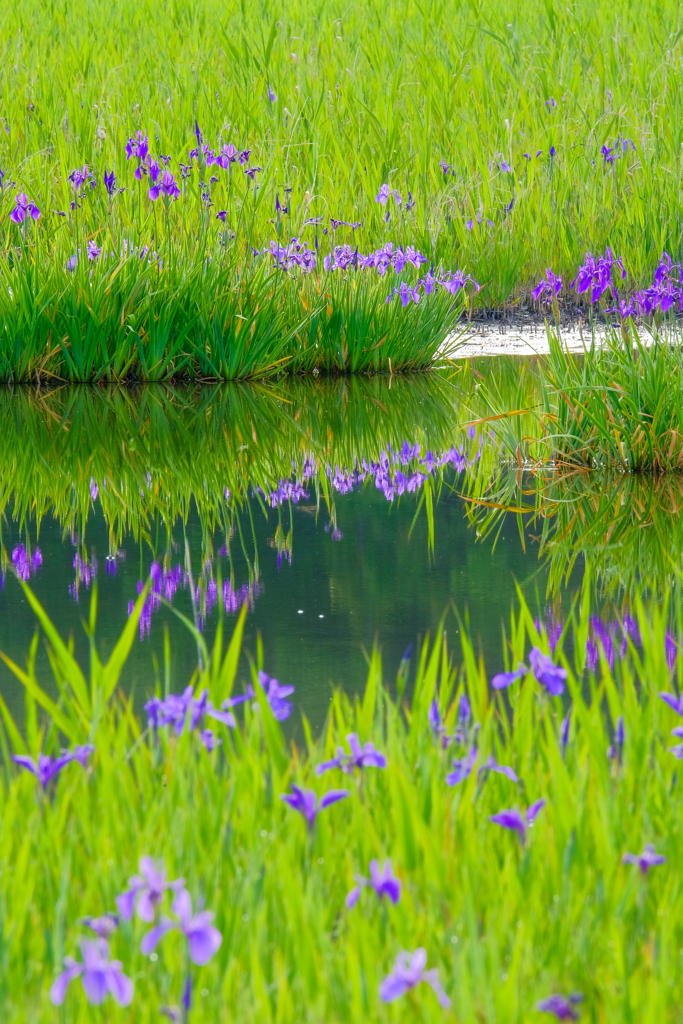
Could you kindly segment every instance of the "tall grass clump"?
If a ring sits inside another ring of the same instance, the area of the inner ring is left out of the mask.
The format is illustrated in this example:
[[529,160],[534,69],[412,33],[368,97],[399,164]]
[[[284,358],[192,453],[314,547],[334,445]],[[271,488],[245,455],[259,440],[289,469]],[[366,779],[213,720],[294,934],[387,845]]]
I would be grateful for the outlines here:
[[550,351],[544,387],[552,394],[556,411],[550,409],[545,417],[548,444],[552,446],[552,456],[558,469],[583,466],[616,469],[626,472],[651,472],[655,474],[680,470],[683,465],[683,410],[680,403],[683,390],[683,359],[677,330],[668,336],[656,332],[650,337],[625,323],[620,332],[611,329],[601,346],[592,345],[583,358],[572,357],[563,349],[559,335],[549,331]]
[[[457,658],[449,651],[443,626],[389,686],[377,649],[370,658],[365,694],[354,702],[336,691],[322,736],[314,737],[304,715],[292,731],[291,691],[266,676],[260,656],[240,683],[239,658],[243,615],[224,655],[221,632],[182,696],[168,693],[168,663],[142,713],[116,686],[145,594],[107,664],[100,664],[95,643],[96,595],[90,608],[90,670],[83,672],[27,587],[23,588],[46,634],[54,678],[49,687],[35,678],[36,638],[25,669],[5,661],[26,688],[26,719],[21,731],[1,703],[3,760],[0,827],[3,969],[0,997],[5,1022],[55,1020],[54,1002],[63,1000],[65,1020],[90,1021],[100,998],[108,1020],[153,1021],[163,1005],[176,1020],[253,1021],[528,1021],[552,1006],[588,1020],[674,1020],[681,997],[678,963],[683,934],[677,840],[680,829],[680,746],[668,734],[679,720],[680,659],[668,659],[667,623],[681,617],[675,605],[646,609],[636,596],[619,658],[588,654],[589,585],[570,623],[551,633],[521,603],[491,682],[464,629]],[[99,956],[116,958],[101,992],[87,976],[53,986],[81,941],[106,934]],[[41,784],[20,760],[55,755],[67,744],[70,752],[59,762],[42,762]],[[181,889],[204,916],[190,924],[177,897]],[[145,857],[163,861],[172,892],[152,870]],[[402,950],[413,957],[420,948],[411,974],[395,964]],[[376,876],[369,862],[388,860]]]

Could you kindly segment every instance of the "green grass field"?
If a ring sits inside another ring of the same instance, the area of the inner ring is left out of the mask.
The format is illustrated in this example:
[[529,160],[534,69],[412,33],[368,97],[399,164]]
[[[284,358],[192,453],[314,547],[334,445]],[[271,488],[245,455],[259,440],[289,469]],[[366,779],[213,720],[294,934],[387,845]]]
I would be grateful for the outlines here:
[[[43,372],[67,379],[242,377],[286,368],[352,371],[426,366],[462,308],[427,296],[403,313],[417,318],[406,339],[397,298],[387,327],[378,318],[390,286],[361,296],[352,292],[358,271],[346,275],[339,296],[321,265],[337,244],[368,254],[387,244],[415,247],[445,273],[460,269],[483,286],[465,301],[490,306],[526,301],[547,266],[564,277],[563,302],[575,303],[569,288],[586,251],[601,254],[607,246],[625,261],[621,293],[647,286],[663,250],[680,255],[681,172],[680,15],[676,5],[558,5],[549,0],[516,4],[371,2],[352,8],[330,4],[194,3],[34,3],[21,1],[5,17],[0,154],[3,251],[0,309],[8,330],[0,349],[0,378],[30,379]],[[311,279],[295,268],[269,275],[273,258],[251,253],[295,238],[318,259]],[[39,219],[10,220],[19,193],[42,212]],[[126,142],[140,132],[148,141],[148,157],[126,156]],[[168,194],[149,198],[164,171],[163,156],[176,185]],[[147,248],[151,255],[141,263],[129,254]],[[399,278],[413,284],[418,272]]]

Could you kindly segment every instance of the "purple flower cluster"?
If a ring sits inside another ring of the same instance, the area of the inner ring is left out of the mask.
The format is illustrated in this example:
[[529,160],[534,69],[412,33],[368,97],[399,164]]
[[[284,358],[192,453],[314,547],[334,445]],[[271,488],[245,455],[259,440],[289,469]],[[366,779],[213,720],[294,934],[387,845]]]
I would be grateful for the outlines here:
[[664,252],[654,273],[651,286],[638,292],[629,299],[621,299],[618,305],[606,312],[619,314],[623,319],[638,315],[649,316],[658,311],[666,313],[676,304],[679,312],[683,310],[683,293],[681,263],[673,263],[668,253]]
[[545,632],[548,640],[551,656],[553,655],[563,631],[564,623],[560,620],[555,620],[554,612],[550,609],[548,621],[541,621],[539,617],[535,617],[534,624],[538,633]]
[[623,658],[628,648],[629,636],[635,645],[641,645],[641,639],[637,623],[627,612],[621,620],[616,618],[613,622],[604,623],[597,617],[591,617],[591,629],[592,635],[587,639],[586,650],[588,671],[594,671],[598,663],[601,647],[610,669],[614,667],[615,645],[619,642],[619,656]]
[[[409,266],[419,269],[421,265],[428,263],[428,259],[412,246],[394,248],[393,243],[389,242],[382,247],[366,255],[360,253],[358,247],[353,248],[349,245],[335,246],[334,250],[323,258],[323,269],[327,272],[375,269],[381,277],[390,269],[399,274]],[[435,275],[431,269],[423,278],[418,278],[412,286],[403,282],[391,292],[386,301],[390,302],[395,295],[399,295],[405,308],[411,300],[418,303],[421,289],[425,296],[440,288],[454,294],[471,283],[477,291],[480,285],[469,275],[465,275],[462,271],[446,272],[440,267]],[[284,247],[274,240],[262,250],[253,250],[256,256],[270,255],[277,267],[286,270],[298,268],[307,274],[318,268],[318,253],[295,237]]]
[[[437,455],[428,450],[422,458],[419,443],[412,444],[405,440],[400,450],[395,452],[389,447],[380,454],[379,462],[361,459],[361,464],[352,470],[337,466],[326,465],[326,472],[334,490],[341,494],[350,493],[367,479],[374,478],[376,487],[381,490],[389,501],[406,493],[415,493],[434,472],[438,468],[451,464],[458,473],[473,466],[482,455],[479,449],[470,457],[462,447],[456,446]],[[303,485],[314,473],[313,457],[306,457],[301,482],[280,480],[277,488],[267,496],[272,507],[276,507],[289,500],[294,502],[309,496],[303,489]],[[412,472],[405,474],[397,469],[391,469],[398,466],[411,467]],[[477,436],[473,428],[469,428],[468,435],[472,441]]]
[[[152,580],[152,585],[145,599],[140,619],[140,636],[141,640],[150,634],[152,614],[161,606],[161,599],[172,602],[179,586],[185,581],[182,568],[179,564],[170,570],[162,566],[155,560],[150,566],[150,576]],[[138,580],[137,589],[138,596],[144,591],[144,581]],[[131,599],[128,604],[128,614],[131,615],[135,605],[135,601]]]
[[[133,997],[133,982],[124,974],[120,961],[109,961],[109,939],[121,920],[130,921],[135,913],[144,922],[155,925],[144,937],[141,944],[141,953],[150,957],[165,934],[172,930],[180,930],[187,942],[187,955],[191,963],[202,966],[209,962],[222,944],[222,934],[211,924],[215,914],[206,910],[193,914],[191,898],[185,887],[185,879],[168,882],[162,862],[156,863],[148,855],[139,861],[140,874],[129,879],[129,889],[119,895],[116,900],[119,915],[108,913],[99,918],[86,917],[81,922],[99,936],[95,941],[81,940],[82,964],[67,956],[64,961],[65,970],[52,985],[50,995],[53,1005],[59,1006],[64,1002],[69,984],[80,976],[87,1000],[92,1005],[101,1005],[109,993],[121,1007],[129,1006]],[[161,914],[156,924],[157,914],[168,891],[175,894],[171,909],[174,919]],[[189,1010],[192,980],[188,973],[182,998],[185,1011]]]
[[302,481],[280,480],[278,483],[277,489],[268,494],[268,499],[272,508],[275,508],[286,502],[298,503],[301,499],[308,499],[309,495],[304,489]]
[[323,264],[325,271],[331,271],[353,269],[364,269],[375,268],[380,276],[384,276],[387,270],[391,268],[397,273],[402,272],[406,266],[410,265],[418,269],[421,265],[430,262],[427,258],[412,246],[394,248],[393,243],[388,242],[383,246],[366,256],[359,253],[358,246],[354,250],[350,245],[336,246],[333,253],[324,257]]
[[[151,587],[146,596],[140,618],[140,640],[150,635],[152,616],[161,606],[162,600],[171,603],[174,599],[179,587],[187,588],[191,582],[189,575],[184,572],[180,564],[168,569],[155,560],[150,567]],[[193,587],[194,601],[198,616],[197,623],[200,629],[219,601],[219,593],[216,581],[211,577],[201,576]],[[261,586],[257,581],[234,590],[229,578],[222,583],[222,599],[224,608],[227,614],[236,614],[244,604],[253,609],[254,600],[261,594]],[[145,585],[144,580],[139,580],[137,584],[138,597],[143,592]],[[128,603],[128,615],[132,614],[136,602],[132,598]],[[111,571],[108,563],[108,571],[115,575],[115,560]],[[210,570],[211,562],[205,567],[205,571]]]
[[635,152],[636,148],[633,141],[619,136],[611,147],[606,144],[603,144],[600,151],[603,157],[605,165],[612,166],[615,161],[624,157],[629,149]]
[[420,287],[426,297],[434,291],[441,288],[453,295],[471,283],[477,292],[481,286],[469,275],[465,275],[460,270],[444,273],[441,267],[436,276],[430,271],[422,278],[418,279],[413,287],[403,282],[391,292],[386,301],[389,303],[395,295],[399,295],[403,308],[407,306],[411,300],[417,303],[420,298]]
[[18,577],[25,582],[28,582],[30,576],[35,574],[42,565],[43,560],[41,550],[37,546],[30,558],[25,546],[20,544],[13,549],[11,557],[13,565]]
[[586,262],[580,267],[576,277],[572,283],[571,287],[576,288],[578,296],[590,290],[591,294],[590,302],[595,304],[611,287],[616,299],[616,290],[612,282],[612,270],[616,265],[621,271],[621,277],[625,280],[626,274],[621,257],[615,258],[612,253],[611,249],[607,247],[603,256],[596,258],[590,253],[586,253]]
[[193,686],[188,686],[182,694],[171,694],[164,700],[154,695],[143,707],[148,716],[148,727],[155,737],[161,727],[171,726],[178,737],[186,731],[193,732],[200,726],[204,726],[198,734],[201,741],[210,752],[222,741],[215,739],[212,731],[206,727],[206,718],[219,721],[230,728],[236,728],[236,720],[230,709],[248,697],[224,700],[220,709],[216,709],[208,699],[208,692],[205,690],[195,699]]
[[74,557],[73,564],[76,574],[74,582],[68,586],[68,591],[75,601],[79,602],[79,589],[81,584],[85,585],[87,591],[91,584],[96,578],[98,569],[98,564],[97,560],[94,556],[88,561],[84,561],[78,551]]
[[317,268],[317,254],[304,243],[300,243],[295,236],[287,245],[282,246],[277,242],[273,241],[261,251],[254,249],[254,255],[271,255],[276,266],[285,270],[290,270],[297,267],[305,273],[310,273]]
[[317,776],[321,776],[330,769],[339,768],[346,774],[352,774],[356,771],[368,767],[386,768],[387,762],[385,755],[378,751],[371,742],[366,742],[362,748],[355,733],[351,733],[346,738],[349,745],[350,753],[346,753],[342,746],[337,747],[336,757],[317,766],[315,772]]
[[503,157],[501,153],[498,153],[497,158],[490,162],[488,166],[491,175],[494,171],[504,173],[512,173],[512,168],[508,162]]

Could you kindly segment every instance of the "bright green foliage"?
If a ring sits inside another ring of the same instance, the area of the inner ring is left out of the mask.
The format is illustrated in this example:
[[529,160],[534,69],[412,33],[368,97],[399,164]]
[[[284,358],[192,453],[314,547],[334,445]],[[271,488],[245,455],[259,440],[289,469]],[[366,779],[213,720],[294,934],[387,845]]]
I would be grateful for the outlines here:
[[[566,292],[585,251],[602,252],[607,244],[626,261],[627,287],[646,285],[663,249],[679,256],[682,117],[680,90],[681,13],[673,0],[657,5],[524,3],[371,1],[355,7],[298,0],[287,4],[175,0],[172,4],[23,0],[9,9],[3,27],[6,51],[0,97],[0,169],[5,173],[0,208],[5,253],[2,275],[16,299],[1,289],[0,306],[10,334],[0,346],[0,378],[27,379],[38,369],[69,379],[135,375],[158,380],[170,375],[247,376],[282,364],[295,370],[299,351],[291,340],[306,317],[296,298],[302,282],[253,278],[251,249],[297,237],[318,251],[319,264],[334,244],[351,244],[366,253],[388,242],[414,245],[448,271],[460,267],[484,285],[475,302],[491,306],[525,298],[548,265],[563,275]],[[374,324],[372,345],[360,345],[350,318],[349,339],[336,339],[335,317],[317,338],[320,368],[372,369],[402,366],[401,327],[394,343]],[[139,130],[149,135],[152,155],[168,155],[182,194],[175,203],[149,200],[149,178],[134,179],[136,159],[125,161],[125,142]],[[182,180],[179,166],[196,146],[195,121],[212,151],[232,143],[263,170],[252,181],[236,161],[227,169],[202,164]],[[121,275],[135,280],[111,282],[111,271],[94,270],[91,296],[88,272],[104,260],[116,268],[125,245],[158,253],[148,266]],[[87,163],[99,180],[73,211],[69,173]],[[25,191],[44,214],[17,227],[8,219],[17,191]],[[404,365],[427,365],[435,336],[425,325]],[[233,322],[244,281],[255,296],[242,327]],[[102,187],[103,172],[113,169],[124,192],[109,197]],[[378,205],[375,197],[385,182],[403,198]],[[286,285],[290,317],[280,325],[279,295]],[[88,240],[105,250],[94,265],[85,260]],[[600,153],[603,144],[620,155],[609,165]],[[64,267],[81,250],[73,282]],[[362,225],[332,230],[330,218]],[[417,203],[406,211],[409,191]]]
[[[264,701],[244,707],[237,730],[219,729],[224,746],[209,756],[192,733],[176,738],[162,729],[156,742],[120,693],[111,698],[86,730],[97,749],[88,772],[70,764],[44,797],[33,778],[6,763],[0,784],[0,905],[2,916],[2,1019],[9,1024],[58,1020],[47,993],[64,955],[76,952],[80,916],[110,910],[143,853],[164,858],[170,877],[184,876],[192,896],[214,911],[224,943],[207,968],[196,969],[194,1020],[302,1022],[382,1021],[539,1022],[534,1003],[552,992],[584,992],[583,1019],[604,1022],[680,1021],[680,948],[683,943],[680,867],[680,779],[668,732],[679,720],[656,694],[676,688],[663,654],[667,606],[647,612],[635,601],[643,648],[631,646],[612,673],[603,659],[596,677],[582,671],[590,609],[587,582],[579,616],[566,630],[556,658],[568,671],[567,699],[550,698],[530,675],[503,696],[491,690],[466,633],[461,633],[461,658],[455,661],[440,627],[432,645],[425,641],[407,703],[391,699],[376,650],[371,657],[365,697],[354,704],[336,692],[322,738],[313,738],[304,718],[305,745],[290,748]],[[138,945],[147,927],[137,920],[113,935],[112,951],[136,983],[134,1003],[126,1012],[106,1003],[107,1021],[154,1021],[161,1004],[177,1003],[184,979],[182,939],[176,932],[163,939],[156,962],[141,956]],[[520,786],[495,773],[449,788],[443,780],[458,747],[445,751],[434,743],[426,715],[435,697],[452,732],[458,694],[467,691],[479,730],[479,765],[489,755],[518,772]],[[376,991],[401,949],[413,950],[423,944],[453,1003],[445,1013],[424,984],[393,1007],[382,1006]],[[351,730],[386,753],[389,766],[346,779],[337,771],[318,779],[313,770]],[[404,887],[398,907],[384,905],[368,890],[352,912],[343,906],[355,872],[367,875],[370,858],[390,856]],[[352,796],[321,813],[314,832],[278,798],[294,782],[323,791],[346,784]],[[197,690],[206,686],[216,703],[233,690],[241,620],[227,656],[204,653],[205,670],[192,680]],[[487,819],[501,808],[524,807],[540,797],[548,800],[525,844]],[[517,664],[535,643],[547,648],[524,604],[510,622],[509,661]],[[32,752],[58,747],[57,730],[35,710],[41,692],[27,689],[27,743]],[[648,841],[668,860],[645,877],[620,861],[624,851],[639,853]],[[66,999],[64,1021],[94,1020],[76,981]],[[606,756],[618,715],[623,715],[626,736],[622,767]],[[68,655],[53,642],[52,666],[69,700]],[[559,724],[569,707],[572,725],[565,759],[559,743]]]

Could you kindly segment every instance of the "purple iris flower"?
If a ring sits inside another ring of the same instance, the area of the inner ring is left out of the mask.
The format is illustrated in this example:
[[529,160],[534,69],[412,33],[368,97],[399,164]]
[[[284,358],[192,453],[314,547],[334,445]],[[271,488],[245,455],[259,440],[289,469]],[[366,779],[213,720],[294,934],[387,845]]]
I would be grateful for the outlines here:
[[140,875],[136,875],[130,878],[128,883],[130,888],[116,898],[117,908],[122,918],[127,921],[131,920],[135,909],[139,918],[148,923],[154,922],[156,909],[167,890],[178,892],[184,888],[185,880],[181,878],[167,883],[163,861],[155,862],[151,856],[142,856],[139,862]]
[[619,765],[621,765],[623,756],[623,751],[625,740],[625,731],[624,727],[623,716],[620,715],[617,720],[614,736],[614,743],[608,748],[607,753],[608,758],[612,760],[616,760]]
[[81,919],[81,923],[86,927],[90,928],[100,939],[108,939],[121,922],[119,916],[110,912],[108,912],[98,918],[87,916]]
[[530,806],[527,810],[524,816],[519,810],[515,809],[510,810],[505,809],[489,817],[489,821],[497,824],[504,828],[516,831],[522,842],[526,842],[527,828],[532,827],[536,817],[546,803],[545,799],[540,799]]
[[76,168],[68,175],[68,179],[70,182],[74,191],[78,192],[81,187],[85,185],[90,181],[92,182],[91,187],[94,187],[95,181],[93,173],[89,171],[87,165],[84,165],[82,169]]
[[138,130],[137,136],[130,137],[127,141],[125,148],[126,158],[129,161],[132,157],[136,157],[142,163],[147,157],[149,151],[148,138],[147,134],[143,136],[142,131]]
[[529,654],[529,660],[531,668],[536,679],[552,696],[560,696],[564,691],[564,683],[567,677],[567,670],[555,665],[550,657],[542,653],[538,647],[533,647]]
[[259,671],[258,676],[259,683],[266,692],[266,697],[274,717],[278,721],[283,721],[290,717],[293,705],[288,701],[284,699],[294,693],[296,687],[289,685],[281,686],[276,678],[271,678],[263,671]]
[[36,548],[30,559],[25,545],[17,545],[12,551],[11,557],[13,565],[19,578],[25,581],[29,580],[31,574],[35,574],[42,564],[42,555],[40,548]]
[[341,746],[337,747],[337,755],[334,759],[322,763],[316,767],[316,775],[320,776],[330,769],[339,767],[346,774],[352,774],[356,769],[360,770],[366,767],[373,767],[386,768],[387,763],[386,757],[375,748],[369,740],[362,748],[355,732],[346,736],[350,751],[348,755]]
[[109,992],[119,1005],[125,1007],[131,1003],[133,995],[133,982],[123,973],[121,961],[109,961],[109,945],[105,939],[101,938],[93,941],[81,940],[80,945],[83,961],[79,963],[69,956],[64,959],[65,971],[56,979],[50,990],[50,1000],[56,1007],[63,1004],[69,983],[80,976],[87,999],[91,1005],[101,1005]]
[[176,895],[171,908],[178,919],[161,918],[160,923],[143,937],[140,951],[145,955],[150,955],[167,932],[178,929],[184,934],[187,940],[190,960],[195,964],[202,966],[209,962],[222,944],[222,935],[211,923],[215,915],[209,911],[201,911],[193,915],[191,897],[183,887]]
[[549,153],[551,161],[553,160],[553,159],[556,154],[556,149],[554,145],[550,145]]
[[498,764],[491,754],[488,759],[478,770],[478,776],[492,771],[503,775],[513,782],[519,782],[519,779],[515,772],[510,767]]
[[611,249],[607,247],[604,255],[596,260],[592,253],[586,253],[586,262],[580,267],[576,277],[571,286],[572,288],[576,287],[578,296],[591,289],[591,303],[597,302],[600,298],[612,286],[612,268],[616,266],[620,267],[622,279],[626,278],[626,273],[623,267],[622,259],[613,257]]
[[244,173],[246,175],[253,181],[255,180],[255,175],[262,172],[263,168],[259,166],[255,166],[245,170]]
[[394,295],[399,294],[403,308],[407,307],[412,299],[417,304],[420,299],[420,294],[418,288],[412,288],[405,282],[401,282],[400,287],[393,289],[387,298],[386,303],[388,304],[393,299]]
[[507,687],[519,679],[525,676],[529,670],[523,663],[519,662],[517,670],[508,672],[499,673],[494,676],[491,681],[492,687],[496,689],[502,689]]
[[464,781],[469,777],[476,762],[478,752],[476,747],[472,747],[467,757],[460,760],[454,759],[453,764],[453,771],[447,774],[445,778],[446,784],[452,787],[457,785]]
[[231,164],[237,161],[239,157],[239,153],[233,143],[224,144],[222,152],[216,156],[216,163],[224,169],[228,169]]
[[280,798],[295,810],[302,814],[305,818],[310,829],[314,826],[318,813],[333,804],[349,796],[350,792],[346,790],[330,790],[322,796],[318,803],[314,790],[305,790],[292,784],[292,794],[280,794]]
[[149,191],[149,197],[152,201],[156,201],[160,195],[164,198],[172,201],[176,199],[180,196],[180,190],[171,172],[164,170],[161,180],[161,182],[153,184]]
[[683,717],[683,695],[678,697],[672,694],[661,692],[658,696],[675,711],[678,715]]
[[61,755],[53,760],[50,756],[39,753],[37,763],[31,756],[21,755],[12,755],[11,759],[21,767],[32,773],[38,780],[45,791],[50,781],[59,774],[66,764],[76,761],[85,767],[89,755],[93,753],[95,748],[92,744],[75,747],[73,751],[62,751]]
[[656,853],[655,848],[653,844],[647,844],[640,855],[625,853],[622,858],[622,863],[629,863],[637,865],[640,871],[644,875],[646,876],[651,867],[665,863],[667,858],[664,856]]
[[545,278],[543,278],[532,292],[532,296],[535,301],[541,299],[547,303],[551,303],[553,297],[558,295],[562,287],[562,279],[561,275],[555,275],[551,268],[547,268]]
[[399,953],[396,959],[393,972],[382,981],[379,990],[380,999],[385,1003],[389,1003],[402,996],[422,982],[428,983],[432,988],[441,1006],[446,1009],[450,1007],[450,1001],[439,980],[437,969],[425,970],[427,959],[425,948],[418,948],[413,955],[406,952]]
[[579,1015],[574,1008],[574,1004],[582,1002],[584,997],[579,993],[574,993],[567,998],[558,994],[554,994],[542,1000],[536,1005],[536,1009],[541,1012],[552,1014],[560,1021],[575,1021],[579,1019]]
[[382,868],[376,858],[370,861],[370,879],[354,874],[356,885],[349,893],[345,901],[347,909],[351,909],[356,905],[364,887],[372,887],[380,899],[386,896],[395,905],[399,902],[401,891],[401,882],[392,872],[391,859],[386,859]]
[[277,96],[271,87],[269,86],[267,91],[270,102],[273,103],[277,101]]
[[385,205],[389,199],[393,194],[397,205],[401,206],[402,198],[399,192],[391,189],[387,183],[381,185],[375,200],[378,204]]
[[105,171],[103,177],[105,188],[109,196],[115,195],[117,191],[115,174],[113,170],[110,172]]
[[15,207],[10,213],[10,219],[17,224],[22,223],[28,214],[34,220],[38,220],[41,215],[41,211],[33,202],[29,200],[26,194],[21,193],[16,195],[15,200]]
[[99,257],[102,251],[102,247],[98,247],[94,239],[87,242],[86,250],[88,261],[93,262]]

